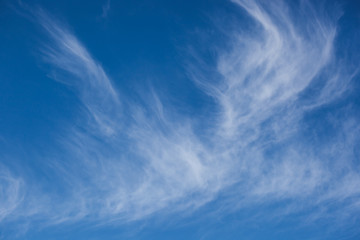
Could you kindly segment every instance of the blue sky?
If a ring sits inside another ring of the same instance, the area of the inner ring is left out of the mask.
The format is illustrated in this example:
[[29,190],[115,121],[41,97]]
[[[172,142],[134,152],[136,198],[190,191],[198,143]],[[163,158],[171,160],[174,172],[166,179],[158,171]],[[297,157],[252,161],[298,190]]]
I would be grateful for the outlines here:
[[360,38],[360,4],[356,1],[253,1],[248,0],[140,1],[5,1],[0,2],[0,223],[0,239],[277,239],[360,239],[360,86],[359,82]]

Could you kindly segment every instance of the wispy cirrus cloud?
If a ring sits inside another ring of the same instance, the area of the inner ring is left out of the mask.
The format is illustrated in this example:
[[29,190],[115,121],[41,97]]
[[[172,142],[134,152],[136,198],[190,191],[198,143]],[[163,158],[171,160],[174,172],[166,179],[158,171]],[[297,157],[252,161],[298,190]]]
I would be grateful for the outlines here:
[[52,76],[57,80],[74,87],[79,95],[79,97],[91,116],[93,121],[98,124],[96,128],[101,130],[103,134],[108,135],[113,133],[115,127],[113,121],[116,121],[119,105],[117,92],[115,91],[109,78],[99,63],[95,61],[87,50],[71,32],[60,24],[55,21],[43,10],[39,10],[37,16],[39,22],[50,38],[50,42],[42,50],[44,60],[56,66],[64,74],[70,74],[66,76]]
[[24,197],[23,195],[24,191],[24,184],[21,178],[15,176],[4,166],[0,164],[0,191],[1,195],[0,200],[0,221],[12,215],[13,211],[15,211],[21,203]]
[[[49,162],[57,182],[66,190],[48,197],[58,206],[53,209],[47,208],[44,215],[55,223],[89,218],[123,222],[142,219],[159,212],[166,214],[181,211],[190,212],[216,199],[226,190],[229,194],[224,202],[231,203],[230,211],[252,205],[288,200],[292,211],[300,211],[304,206],[313,207],[329,201],[358,212],[360,178],[353,160],[353,149],[358,141],[359,127],[350,119],[340,119],[335,122],[334,137],[324,145],[308,143],[303,131],[304,118],[344,95],[348,89],[352,75],[345,65],[338,63],[334,49],[336,42],[336,16],[329,16],[307,2],[300,2],[296,11],[281,1],[274,3],[255,1],[233,1],[235,7],[243,10],[253,27],[249,32],[236,31],[229,34],[230,49],[220,49],[214,70],[220,77],[216,83],[203,80],[207,78],[200,65],[196,72],[189,69],[189,73],[203,90],[214,99],[216,114],[207,116],[215,123],[206,125],[205,136],[197,136],[193,123],[199,120],[178,115],[175,110],[165,105],[155,92],[149,95],[145,105],[122,98],[100,64],[91,55],[85,47],[68,28],[53,19],[43,11],[37,12],[37,19],[50,40],[41,50],[44,60],[52,66],[55,72],[52,76],[75,90],[85,110],[81,112],[83,126],[70,128],[58,138],[64,152]],[[61,197],[61,201],[57,202],[56,195]],[[197,66],[194,61],[192,69]]]

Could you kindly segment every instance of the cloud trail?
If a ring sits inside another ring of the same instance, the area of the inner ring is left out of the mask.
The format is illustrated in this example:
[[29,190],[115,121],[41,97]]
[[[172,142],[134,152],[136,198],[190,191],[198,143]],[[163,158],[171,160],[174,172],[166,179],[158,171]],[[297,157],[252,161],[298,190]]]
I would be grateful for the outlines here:
[[[215,70],[221,77],[217,83],[203,81],[207,74],[201,75],[201,70],[189,73],[199,85],[216,103],[217,114],[208,117],[216,122],[206,132],[206,136],[197,136],[194,126],[195,120],[178,114],[163,103],[156,93],[150,94],[148,104],[138,104],[122,98],[101,66],[71,31],[42,11],[38,11],[37,18],[50,40],[42,49],[44,60],[54,68],[53,78],[75,89],[85,111],[81,112],[83,123],[80,129],[74,126],[58,138],[64,151],[59,159],[53,159],[48,163],[54,173],[54,182],[59,181],[65,190],[48,197],[58,206],[53,209],[45,208],[37,213],[51,219],[55,223],[86,219],[124,222],[142,219],[157,213],[191,212],[218,198],[223,191],[231,192],[224,202],[230,203],[229,211],[260,203],[271,203],[290,199],[293,212],[301,210],[296,203],[310,207],[332,201],[350,212],[359,211],[360,196],[358,166],[350,160],[354,158],[353,152],[360,135],[356,120],[343,119],[335,123],[339,129],[326,146],[307,143],[302,130],[305,116],[343,96],[348,89],[352,75],[338,63],[334,51],[336,40],[336,18],[320,12],[308,2],[299,3],[299,11],[295,11],[283,2],[267,3],[257,1],[235,0],[233,5],[246,12],[253,29],[249,32],[236,31],[230,34],[231,49],[220,50]],[[17,208],[21,183],[6,172],[1,172],[1,190],[7,192],[9,197],[0,201],[0,221]],[[318,84],[317,92],[309,97],[307,93],[314,84]],[[56,196],[62,196],[60,201],[56,200]]]

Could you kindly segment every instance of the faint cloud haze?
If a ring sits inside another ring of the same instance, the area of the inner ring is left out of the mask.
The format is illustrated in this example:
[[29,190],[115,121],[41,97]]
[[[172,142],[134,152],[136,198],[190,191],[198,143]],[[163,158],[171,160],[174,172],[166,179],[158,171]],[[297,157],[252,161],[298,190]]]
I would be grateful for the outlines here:
[[102,6],[102,12],[101,16],[102,18],[106,18],[108,15],[108,13],[110,9],[110,0],[105,1],[107,2]]

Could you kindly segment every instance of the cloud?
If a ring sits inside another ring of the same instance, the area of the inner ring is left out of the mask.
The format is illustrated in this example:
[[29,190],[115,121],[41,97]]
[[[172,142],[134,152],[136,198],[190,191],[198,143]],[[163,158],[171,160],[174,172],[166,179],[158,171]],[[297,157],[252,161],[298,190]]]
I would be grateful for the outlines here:
[[58,76],[52,75],[55,79],[72,86],[78,91],[79,96],[91,117],[93,122],[97,124],[96,128],[106,135],[110,135],[115,131],[115,127],[113,121],[116,120],[118,109],[111,108],[118,108],[119,103],[117,94],[112,85],[110,80],[100,64],[94,60],[87,50],[71,32],[60,24],[52,20],[50,16],[43,10],[39,10],[37,16],[39,22],[50,38],[50,42],[42,50],[44,60],[52,64],[68,76]]
[[[358,140],[359,129],[353,121],[343,118],[332,123],[326,118],[321,119],[336,127],[333,138],[323,145],[321,141],[314,144],[307,142],[303,127],[305,116],[314,114],[318,110],[344,96],[353,76],[344,65],[338,63],[334,50],[336,39],[336,17],[326,15],[307,2],[302,2],[295,10],[280,1],[275,4],[256,1],[237,0],[232,3],[247,15],[249,24],[253,26],[249,32],[240,31],[228,32],[230,47],[219,51],[214,70],[219,77],[218,81],[207,83],[207,73],[194,61],[189,72],[196,84],[214,100],[216,114],[207,116],[213,123],[205,125],[204,134],[200,137],[194,129],[199,120],[182,116],[164,102],[154,91],[143,97],[145,104],[137,103],[120,95],[99,62],[94,59],[85,47],[66,26],[54,20],[44,11],[38,11],[37,18],[50,41],[41,49],[42,57],[53,69],[52,77],[74,89],[84,110],[80,112],[81,127],[69,127],[58,139],[62,149],[47,163],[53,174],[53,184],[60,185],[62,190],[51,194],[43,192],[57,207],[43,209],[45,218],[51,219],[52,224],[83,219],[124,222],[142,219],[157,213],[191,212],[224,195],[228,211],[232,211],[261,203],[269,204],[279,201],[290,200],[291,212],[326,202],[335,202],[344,208],[352,206],[350,212],[358,211],[359,193],[358,189],[359,175],[355,169],[353,150]],[[4,177],[10,198],[2,200],[7,207],[0,213],[3,218],[16,208],[20,183],[8,177]],[[234,26],[242,24],[235,21]]]
[[7,218],[12,216],[13,211],[20,205],[24,198],[23,194],[24,190],[24,183],[21,178],[14,176],[4,165],[0,165],[0,202],[0,222]]

